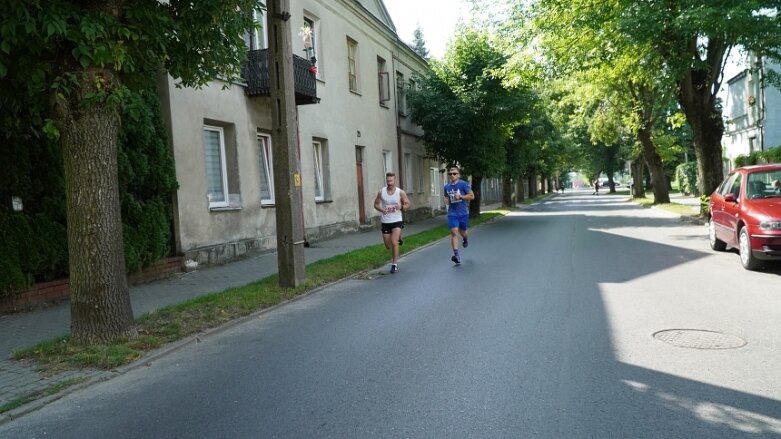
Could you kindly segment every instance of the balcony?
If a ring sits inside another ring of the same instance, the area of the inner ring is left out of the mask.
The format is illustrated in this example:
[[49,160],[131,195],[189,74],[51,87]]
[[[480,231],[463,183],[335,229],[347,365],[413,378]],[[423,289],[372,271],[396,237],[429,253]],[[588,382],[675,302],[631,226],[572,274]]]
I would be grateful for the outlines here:
[[[268,66],[268,49],[266,49],[248,51],[248,58],[247,62],[243,68],[243,74],[247,84],[245,90],[245,94],[250,97],[263,96],[270,96],[270,82]],[[316,80],[315,75],[310,71],[311,63],[302,57],[293,54],[294,75],[295,101],[296,105],[318,104],[320,100],[316,94]]]

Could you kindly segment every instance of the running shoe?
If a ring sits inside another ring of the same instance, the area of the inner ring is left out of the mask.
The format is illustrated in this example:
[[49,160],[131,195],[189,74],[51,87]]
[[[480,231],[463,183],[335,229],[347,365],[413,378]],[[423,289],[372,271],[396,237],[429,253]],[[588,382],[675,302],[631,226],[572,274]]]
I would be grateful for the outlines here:
[[397,264],[392,264],[390,269],[390,273],[393,274],[397,273],[399,270]]
[[453,255],[451,258],[451,261],[458,265],[461,263],[460,258],[457,256]]
[[464,238],[463,241],[463,247],[466,248],[468,247],[469,241],[468,243],[468,238]]

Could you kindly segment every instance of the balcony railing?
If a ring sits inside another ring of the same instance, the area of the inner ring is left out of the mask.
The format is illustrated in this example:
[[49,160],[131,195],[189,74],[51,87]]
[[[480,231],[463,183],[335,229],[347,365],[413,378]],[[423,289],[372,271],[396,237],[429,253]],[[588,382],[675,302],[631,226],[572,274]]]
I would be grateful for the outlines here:
[[[268,51],[266,48],[259,50],[252,50],[248,52],[248,60],[243,69],[246,82],[245,94],[250,97],[263,96],[270,96],[270,85]],[[310,69],[312,64],[303,57],[293,55],[294,73],[294,84],[296,105],[318,104],[320,100],[316,94],[316,80],[315,75]]]

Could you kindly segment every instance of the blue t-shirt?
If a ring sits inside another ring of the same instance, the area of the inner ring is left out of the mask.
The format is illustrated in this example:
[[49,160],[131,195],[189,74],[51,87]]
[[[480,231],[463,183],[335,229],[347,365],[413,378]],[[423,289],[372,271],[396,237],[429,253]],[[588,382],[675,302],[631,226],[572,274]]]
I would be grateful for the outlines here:
[[448,213],[449,216],[460,216],[469,214],[468,206],[464,199],[455,199],[455,194],[459,192],[462,196],[470,192],[472,192],[471,187],[468,183],[462,180],[458,180],[455,184],[447,183],[444,187],[444,194],[449,198]]

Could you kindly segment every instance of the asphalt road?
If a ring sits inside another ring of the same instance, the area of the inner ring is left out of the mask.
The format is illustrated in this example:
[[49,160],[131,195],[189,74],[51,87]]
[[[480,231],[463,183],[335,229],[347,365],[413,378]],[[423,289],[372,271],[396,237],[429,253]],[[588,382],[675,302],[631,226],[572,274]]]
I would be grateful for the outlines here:
[[[676,438],[781,438],[781,266],[757,273],[743,271],[735,253],[714,253],[708,248],[705,226],[683,224],[675,215],[626,203],[623,198],[572,191],[537,206],[474,229],[461,266],[451,264],[448,239],[403,257],[399,274],[344,281],[203,338],[143,367],[69,395],[0,428],[1,438]],[[653,335],[664,330],[682,330],[663,341]]]

